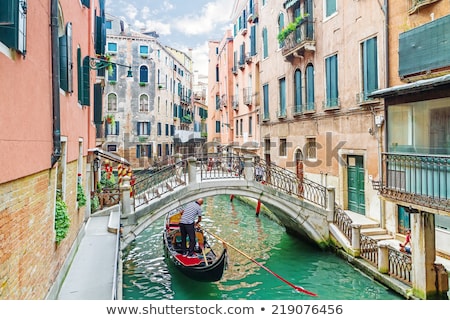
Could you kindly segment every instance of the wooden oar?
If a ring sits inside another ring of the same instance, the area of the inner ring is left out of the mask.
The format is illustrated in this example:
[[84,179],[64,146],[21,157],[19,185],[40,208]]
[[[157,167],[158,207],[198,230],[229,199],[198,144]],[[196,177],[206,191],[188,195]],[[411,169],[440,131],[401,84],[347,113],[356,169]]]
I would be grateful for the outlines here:
[[204,261],[206,265],[207,266],[208,266],[208,262],[207,260],[205,251],[204,246],[203,244],[200,245],[202,252],[202,256],[203,254]]
[[202,229],[206,232],[220,241],[221,241],[235,250],[265,270],[276,277],[296,290],[311,296],[316,296],[318,295],[305,289],[299,286],[297,286],[288,281],[272,271],[268,268],[237,248],[230,244],[225,241],[218,236],[204,229]]

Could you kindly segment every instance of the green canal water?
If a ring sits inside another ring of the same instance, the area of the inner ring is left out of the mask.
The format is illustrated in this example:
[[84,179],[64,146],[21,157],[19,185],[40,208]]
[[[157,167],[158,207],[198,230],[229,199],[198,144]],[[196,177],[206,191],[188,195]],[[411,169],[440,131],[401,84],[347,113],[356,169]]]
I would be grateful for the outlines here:
[[[221,280],[213,283],[204,283],[191,280],[179,272],[164,256],[162,236],[164,218],[159,219],[138,236],[123,254],[123,300],[236,300],[240,299],[255,300],[372,300],[404,300],[399,295],[365,275],[348,263],[331,252],[322,250],[315,245],[286,233],[284,228],[264,214],[256,217],[255,208],[236,198],[231,202],[229,196],[217,196],[204,199],[202,224],[204,228],[239,249],[242,254],[228,247],[229,257],[228,266]],[[319,297],[313,297],[298,292],[293,288],[251,261],[249,257],[256,261],[294,285],[316,293]],[[223,244],[209,235],[209,240],[216,252],[221,252]]]

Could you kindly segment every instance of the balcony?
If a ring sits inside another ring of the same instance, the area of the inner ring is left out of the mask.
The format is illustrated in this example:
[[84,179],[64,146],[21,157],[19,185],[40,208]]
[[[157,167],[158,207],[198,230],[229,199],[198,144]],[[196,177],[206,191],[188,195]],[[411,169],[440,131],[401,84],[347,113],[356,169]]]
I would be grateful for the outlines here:
[[305,20],[298,25],[295,31],[288,35],[281,44],[283,56],[288,60],[296,57],[304,56],[306,51],[315,51],[314,26],[314,22],[312,21]]
[[226,107],[228,104],[228,99],[227,94],[226,96],[225,94],[221,96],[220,101],[220,106],[222,107]]
[[233,96],[232,101],[232,106],[233,110],[237,110],[235,111],[239,110],[239,97],[240,96],[237,95]]
[[412,14],[418,10],[422,7],[435,2],[439,1],[441,0],[410,0],[410,3],[408,13],[411,14]]
[[278,119],[285,119],[287,117],[287,113],[286,109],[281,109],[277,110],[277,115]]
[[450,156],[446,155],[428,155],[401,153],[382,153],[382,177],[380,181],[372,181],[373,188],[382,196],[390,199],[428,207],[438,209],[447,210],[450,206]]
[[244,104],[249,106],[252,105],[252,87],[248,87],[243,89],[243,100]]

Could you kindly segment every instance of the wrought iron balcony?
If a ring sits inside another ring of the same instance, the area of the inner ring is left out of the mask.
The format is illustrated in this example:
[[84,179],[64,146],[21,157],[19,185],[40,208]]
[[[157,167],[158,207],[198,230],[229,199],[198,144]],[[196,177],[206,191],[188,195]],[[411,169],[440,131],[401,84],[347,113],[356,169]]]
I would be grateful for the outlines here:
[[291,57],[304,56],[305,51],[315,51],[314,26],[314,22],[306,20],[299,24],[294,32],[288,35],[282,44],[282,52],[283,56],[287,58]]
[[382,177],[380,181],[372,181],[373,187],[384,197],[437,209],[449,210],[450,206],[450,155],[428,155],[397,153],[382,153]]

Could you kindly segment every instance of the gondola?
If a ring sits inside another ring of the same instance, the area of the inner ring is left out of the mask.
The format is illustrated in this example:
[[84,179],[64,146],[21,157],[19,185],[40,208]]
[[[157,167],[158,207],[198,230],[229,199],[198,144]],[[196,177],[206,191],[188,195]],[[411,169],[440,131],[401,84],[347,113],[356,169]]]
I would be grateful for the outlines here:
[[221,255],[217,255],[213,250],[209,244],[202,229],[198,228],[196,231],[196,242],[195,249],[196,257],[187,257],[183,256],[183,251],[181,245],[181,233],[179,229],[179,221],[181,217],[181,212],[169,213],[166,217],[165,225],[163,235],[164,249],[166,257],[175,265],[175,267],[188,277],[194,280],[204,282],[214,282],[220,280],[227,265],[228,256],[225,244]]

